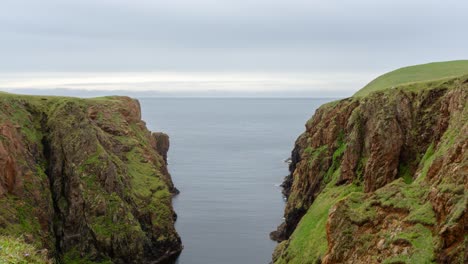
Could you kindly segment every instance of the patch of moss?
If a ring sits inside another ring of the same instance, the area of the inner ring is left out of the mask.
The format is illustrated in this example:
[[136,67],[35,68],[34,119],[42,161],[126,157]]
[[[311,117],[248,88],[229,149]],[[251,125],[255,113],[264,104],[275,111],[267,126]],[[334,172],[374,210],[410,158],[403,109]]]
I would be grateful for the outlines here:
[[338,170],[341,163],[341,159],[346,149],[346,144],[344,140],[344,133],[341,131],[338,137],[337,143],[338,147],[335,151],[332,156],[332,164],[326,173],[323,182],[326,184],[331,180],[334,173]]
[[458,201],[455,205],[450,214],[448,218],[447,223],[449,226],[457,223],[457,222],[466,210],[467,209],[466,206],[468,203],[468,194],[466,191],[464,194]]
[[402,179],[398,179],[375,192],[375,198],[380,202],[382,206],[386,207],[390,207],[412,211],[420,208],[427,195],[428,191],[427,187],[422,186],[419,184],[415,183],[408,185],[404,183]]
[[354,223],[358,225],[361,225],[375,218],[376,216],[376,212],[375,207],[372,206],[372,199],[366,199],[366,195],[363,193],[354,193],[350,195],[346,201],[346,205],[347,205],[349,209],[348,214],[349,219]]
[[128,173],[131,178],[132,186],[137,194],[141,196],[147,197],[151,196],[157,192],[165,192],[169,195],[166,184],[161,180],[159,176],[156,168],[154,168],[150,162],[144,161],[144,159],[139,148],[134,148],[127,154],[128,164]]
[[304,152],[308,157],[308,162],[310,168],[312,166],[314,161],[323,153],[328,149],[328,145],[324,145],[317,148],[307,147],[304,151]]
[[104,149],[101,144],[97,144],[97,149],[95,153],[88,156],[88,157],[83,163],[81,166],[81,169],[84,170],[84,167],[87,166],[91,165],[95,167],[102,167],[104,163],[103,160],[105,157],[102,156],[106,153],[105,149]]
[[437,186],[440,192],[445,193],[461,194],[460,195],[464,194],[464,186],[453,184],[455,183],[442,183]]
[[405,255],[400,254],[400,255],[386,259],[383,263],[389,264],[390,263],[396,263],[400,262],[407,263],[435,263],[434,254],[434,250],[433,238],[431,230],[427,228],[420,224],[416,224],[416,225],[409,228],[406,232],[399,233],[392,239],[395,241],[401,239],[408,241],[412,246],[411,254]]
[[163,228],[167,228],[172,222],[172,212],[170,208],[171,197],[172,197],[165,182],[162,180],[162,176],[157,174],[157,169],[149,162],[145,162],[141,152],[141,149],[136,147],[127,154],[127,166],[132,186],[132,193],[134,193],[138,206],[144,211],[150,212],[153,218],[152,221],[154,225]]
[[426,225],[434,225],[436,222],[435,214],[433,210],[432,206],[430,202],[426,202],[425,204],[416,209],[411,211],[409,215],[404,219],[404,221],[412,223],[418,223]]
[[409,223],[418,223],[426,225],[434,225],[436,222],[435,214],[430,202],[425,202],[429,190],[426,186],[416,182],[409,184],[404,183],[403,179],[399,179],[380,189],[375,192],[375,198],[383,207],[390,207],[407,211],[410,214],[403,220]]
[[91,228],[99,240],[100,239],[104,239],[108,237],[145,237],[138,222],[130,212],[130,208],[125,208],[125,205],[119,196],[114,193],[98,197],[94,197],[96,202],[105,204],[106,211],[105,214],[91,219]]

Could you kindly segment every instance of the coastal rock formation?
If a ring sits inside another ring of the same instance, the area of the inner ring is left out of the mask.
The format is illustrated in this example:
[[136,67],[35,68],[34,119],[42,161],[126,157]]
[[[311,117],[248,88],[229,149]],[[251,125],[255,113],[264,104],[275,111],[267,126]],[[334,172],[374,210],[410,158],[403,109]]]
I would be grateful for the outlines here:
[[468,263],[466,242],[467,218],[466,212],[468,180],[468,76],[464,76],[402,85],[392,89],[386,89],[329,103],[319,108],[306,126],[306,132],[297,139],[292,155],[291,173],[283,182],[284,194],[288,198],[285,210],[285,221],[271,234],[271,238],[280,242],[273,255],[274,263]]
[[[11,241],[33,247],[36,253],[29,252],[25,261],[33,263],[45,263],[56,259],[63,263],[161,263],[169,261],[179,254],[182,248],[181,241],[174,228],[175,215],[171,204],[172,194],[176,192],[167,169],[166,159],[168,148],[168,137],[156,137],[149,132],[141,118],[140,106],[138,101],[125,97],[109,97],[90,99],[55,97],[21,96],[1,93],[0,98],[0,241]],[[34,262],[33,259],[41,259],[45,262]]]
[[167,134],[160,132],[156,132],[151,134],[154,140],[153,139],[152,145],[155,150],[162,156],[166,164],[167,164],[167,153],[169,149],[170,144],[169,141],[169,137]]

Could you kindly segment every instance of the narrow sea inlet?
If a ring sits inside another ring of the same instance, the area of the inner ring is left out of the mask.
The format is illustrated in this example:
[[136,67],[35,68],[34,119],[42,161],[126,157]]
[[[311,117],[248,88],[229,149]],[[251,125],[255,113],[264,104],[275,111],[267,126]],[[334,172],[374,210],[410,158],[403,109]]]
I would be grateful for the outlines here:
[[273,231],[282,221],[284,203],[279,185],[288,173],[288,165],[283,161],[289,157],[296,137],[304,131],[304,124],[319,106],[334,99],[297,99],[197,98],[140,98],[142,116],[151,131],[162,131],[169,134],[171,141],[169,153],[169,167],[174,183],[181,193],[174,198],[173,204],[178,217],[176,227],[182,239],[184,249],[178,260],[179,264],[230,263],[269,263],[276,243],[269,239],[269,232]]

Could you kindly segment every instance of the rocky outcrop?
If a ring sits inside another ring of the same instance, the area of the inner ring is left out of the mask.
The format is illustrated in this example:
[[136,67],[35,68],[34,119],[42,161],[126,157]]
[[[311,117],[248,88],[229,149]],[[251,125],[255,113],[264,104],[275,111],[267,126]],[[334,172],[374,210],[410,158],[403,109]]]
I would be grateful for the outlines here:
[[125,97],[113,97],[90,99],[22,96],[2,94],[0,98],[0,175],[0,235],[7,237],[23,236],[25,242],[31,244],[49,258],[58,260],[64,263],[88,262],[137,263],[161,263],[170,261],[179,254],[182,248],[181,241],[174,228],[175,214],[171,205],[172,194],[176,192],[167,169],[166,158],[167,148],[157,149],[158,143],[141,120],[141,113],[138,101]]
[[168,154],[170,144],[169,137],[167,134],[160,132],[153,132],[151,135],[151,140],[150,140],[152,148],[162,157],[164,162],[162,164],[160,168],[160,170],[164,173],[162,174],[167,176],[167,182],[169,189],[172,194],[178,194],[179,190],[174,186],[171,180],[171,178],[167,168],[168,163],[167,158],[167,152]]
[[157,133],[152,133],[152,135],[154,139],[153,147],[163,158],[166,164],[167,164],[167,153],[169,149],[170,144],[169,141],[169,137],[167,134],[160,132],[155,132]]
[[408,85],[369,94],[364,97],[354,97],[327,104],[319,108],[306,126],[306,132],[297,139],[292,155],[291,173],[283,182],[284,193],[288,199],[285,211],[285,221],[270,237],[281,242],[274,253],[274,262],[279,263],[422,263],[434,261],[440,263],[464,263],[466,219],[466,196],[468,164],[467,150],[468,146],[468,76]]

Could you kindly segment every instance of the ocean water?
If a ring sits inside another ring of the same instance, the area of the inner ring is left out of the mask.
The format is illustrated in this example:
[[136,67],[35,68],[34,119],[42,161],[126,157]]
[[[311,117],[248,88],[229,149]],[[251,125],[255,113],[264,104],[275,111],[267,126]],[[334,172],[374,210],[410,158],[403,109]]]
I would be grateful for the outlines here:
[[151,131],[162,131],[169,134],[171,142],[169,153],[169,169],[176,187],[180,190],[180,194],[174,198],[173,204],[178,217],[176,228],[182,239],[184,249],[177,262],[181,264],[190,264],[269,263],[276,243],[269,239],[269,232],[273,231],[282,221],[284,203],[279,185],[288,173],[287,164],[283,161],[288,158],[298,135],[303,132],[305,123],[312,115],[316,108],[333,99],[291,99],[189,98],[141,98],[142,116]]

